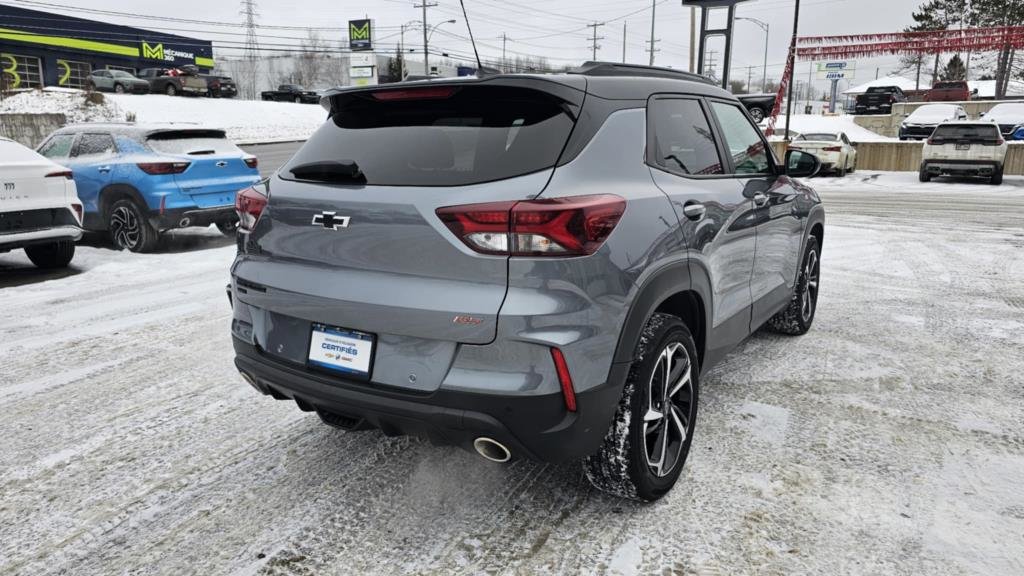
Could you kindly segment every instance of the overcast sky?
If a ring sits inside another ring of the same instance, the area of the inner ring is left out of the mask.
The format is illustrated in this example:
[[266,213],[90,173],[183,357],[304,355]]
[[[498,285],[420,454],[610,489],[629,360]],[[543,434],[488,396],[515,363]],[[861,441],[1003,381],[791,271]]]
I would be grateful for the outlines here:
[[[598,59],[622,60],[624,21],[626,25],[626,61],[647,64],[646,40],[650,39],[651,0],[465,0],[482,59],[496,60],[501,58],[502,34],[508,34],[507,55],[546,56],[552,65],[575,64],[591,57],[589,22],[607,22],[599,31]],[[242,25],[239,0],[135,0],[129,4],[122,0],[46,0],[31,3],[14,0],[0,0],[3,3],[167,31],[216,41],[244,42],[243,28],[159,21],[123,16],[100,16],[57,7],[62,6],[132,12],[138,15],[183,18]],[[348,0],[257,0],[261,26],[336,27],[318,32],[334,44],[346,36],[344,28],[348,19],[370,17],[376,21],[377,39],[393,51],[399,40],[399,26],[422,17],[412,0],[373,0],[356,2]],[[911,22],[911,12],[921,4],[921,0],[802,0],[800,35],[829,35],[900,31]],[[656,0],[656,64],[686,69],[689,61],[690,8],[684,8],[678,0]],[[794,0],[748,0],[737,7],[737,15],[765,21],[770,27],[768,63],[768,77],[780,77],[792,28]],[[457,18],[458,23],[441,25],[431,39],[431,51],[472,54],[458,0],[433,0],[439,5],[428,10],[429,24]],[[732,74],[746,79],[750,65],[757,86],[764,58],[764,32],[751,22],[739,21],[737,25]],[[898,56],[859,60],[854,84],[873,79],[877,70],[883,76],[898,64]],[[302,30],[259,29],[261,44],[297,44]],[[422,31],[406,30],[405,39],[407,46],[422,46]],[[798,63],[796,78],[806,80],[809,63]],[[220,56],[240,54],[238,50],[221,50]]]

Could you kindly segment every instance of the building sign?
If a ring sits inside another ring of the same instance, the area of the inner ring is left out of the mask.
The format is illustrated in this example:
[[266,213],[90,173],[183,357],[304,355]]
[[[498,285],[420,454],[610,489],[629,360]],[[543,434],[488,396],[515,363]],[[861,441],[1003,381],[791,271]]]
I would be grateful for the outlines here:
[[376,55],[370,52],[360,52],[349,55],[349,78],[351,86],[364,86],[377,85],[378,81]]
[[355,51],[364,51],[373,49],[372,40],[372,20],[366,19],[360,20],[350,20],[348,29],[349,31],[349,49]]
[[817,63],[817,80],[831,80],[850,79],[855,76],[856,68],[856,61],[830,61],[826,62],[821,62]]
[[165,48],[162,43],[151,45],[144,41],[141,44],[142,57],[146,59],[159,60],[169,62],[175,62],[180,59],[195,61],[195,57],[194,53],[175,50],[169,48]]

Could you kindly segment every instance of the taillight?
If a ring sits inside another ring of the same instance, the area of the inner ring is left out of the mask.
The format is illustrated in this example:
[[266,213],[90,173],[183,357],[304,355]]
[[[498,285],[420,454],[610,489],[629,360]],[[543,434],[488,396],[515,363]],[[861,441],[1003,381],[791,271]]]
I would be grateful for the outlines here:
[[249,187],[239,191],[236,195],[235,205],[235,209],[239,217],[239,226],[241,231],[246,232],[250,232],[253,230],[268,202],[268,198],[253,187]]
[[1003,138],[999,138],[996,145],[1000,146],[1004,144],[1005,144],[1005,140]]
[[935,143],[934,139],[930,137],[925,142],[929,145],[934,145]]
[[73,179],[73,174],[71,170],[62,170],[60,171],[56,171],[46,174],[46,177],[62,177],[68,179]]
[[258,159],[255,157],[248,157],[243,160],[247,166],[252,169],[256,169],[258,166]]
[[435,213],[457,237],[473,250],[485,254],[520,256],[552,256],[557,257],[590,255],[597,251],[615,228],[625,210],[626,200],[614,195],[591,195],[566,198],[500,202],[439,208]]
[[577,407],[574,387],[569,370],[562,351],[558,348],[552,347],[550,350],[562,391],[566,409],[571,412],[576,412]]
[[138,163],[137,166],[146,173],[152,175],[159,175],[178,174],[182,173],[190,166],[190,162],[160,162],[156,163]]
[[834,147],[827,147],[821,148],[825,152],[841,152],[843,148],[836,146]]

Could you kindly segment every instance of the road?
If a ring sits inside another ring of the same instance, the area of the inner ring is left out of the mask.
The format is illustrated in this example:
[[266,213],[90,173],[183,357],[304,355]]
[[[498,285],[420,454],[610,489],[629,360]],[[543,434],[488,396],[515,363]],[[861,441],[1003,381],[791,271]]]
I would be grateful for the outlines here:
[[240,146],[247,152],[256,156],[259,160],[259,166],[260,172],[263,177],[268,177],[288,161],[294,153],[298,150],[302,143],[300,142],[288,142],[284,143],[247,145]]
[[289,403],[258,396],[233,370],[225,286],[235,247],[210,229],[172,234],[157,255],[117,253],[98,245],[81,247],[73,271],[57,276],[34,272],[21,254],[0,255],[0,275],[17,275],[0,295],[0,575],[337,574],[641,574],[738,575],[902,574],[1011,576],[1024,573],[1024,238],[1024,179],[1009,179],[1002,188],[969,184],[914,186],[913,175],[858,175],[815,181],[829,210],[824,246],[820,308],[813,330],[799,339],[758,332],[705,377],[693,450],[676,489],[656,505],[639,505],[591,490],[578,465],[491,464],[472,454],[411,439],[333,430]]

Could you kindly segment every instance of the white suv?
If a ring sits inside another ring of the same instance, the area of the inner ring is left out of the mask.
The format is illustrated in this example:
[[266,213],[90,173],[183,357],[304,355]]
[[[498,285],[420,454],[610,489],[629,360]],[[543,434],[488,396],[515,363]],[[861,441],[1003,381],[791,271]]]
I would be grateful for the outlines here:
[[919,175],[920,182],[927,182],[934,176],[976,176],[989,178],[992,184],[997,185],[1002,184],[1004,163],[1008,147],[997,124],[984,121],[959,121],[942,123],[935,130],[924,146]]
[[0,138],[0,253],[23,248],[31,261],[40,268],[64,268],[71,262],[75,251],[75,242],[82,237],[82,204],[77,195],[77,189],[70,170],[9,139]]

